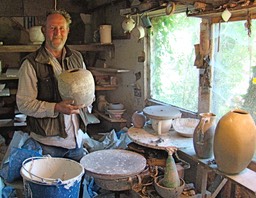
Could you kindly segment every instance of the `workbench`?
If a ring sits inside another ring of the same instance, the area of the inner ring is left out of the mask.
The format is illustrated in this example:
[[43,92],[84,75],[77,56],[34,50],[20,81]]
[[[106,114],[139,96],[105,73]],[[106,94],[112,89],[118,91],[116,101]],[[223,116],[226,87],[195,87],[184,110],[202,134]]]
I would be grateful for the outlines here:
[[[246,190],[251,194],[256,197],[256,172],[252,171],[253,170],[247,168],[238,174],[234,175],[228,175],[219,171],[216,164],[214,162],[214,157],[207,159],[200,159],[196,156],[193,145],[193,140],[194,139],[180,136],[176,131],[172,130],[159,135],[155,132],[153,130],[151,127],[146,126],[143,128],[137,128],[131,127],[128,131],[128,135],[132,141],[140,145],[156,149],[165,150],[166,147],[174,147],[178,148],[178,154],[182,159],[182,155],[183,156],[190,159],[197,164],[200,171],[201,178],[198,180],[201,182],[200,187],[200,194],[204,197],[209,197],[213,198],[217,196],[221,189],[224,187],[228,180],[229,180],[242,187]],[[208,173],[214,171],[217,176],[211,184],[211,186],[207,186],[208,178]],[[195,177],[199,174],[195,173]]]

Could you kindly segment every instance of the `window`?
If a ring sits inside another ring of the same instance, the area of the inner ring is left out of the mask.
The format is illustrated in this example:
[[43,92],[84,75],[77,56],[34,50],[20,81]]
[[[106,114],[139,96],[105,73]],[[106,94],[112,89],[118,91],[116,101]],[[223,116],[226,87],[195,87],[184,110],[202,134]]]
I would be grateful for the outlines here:
[[[256,84],[253,84],[253,77],[256,77],[256,35],[252,30],[251,37],[248,36],[248,31],[245,27],[246,21],[238,21],[236,22],[231,22],[213,25],[214,51],[212,60],[213,72],[211,106],[211,111],[213,112],[220,118],[229,111],[238,108],[244,109],[250,113],[256,122]],[[252,28],[256,26],[256,22],[252,20]]]
[[195,58],[194,45],[199,43],[200,27],[201,19],[197,18],[188,18],[185,13],[168,16],[159,16],[151,18],[152,26],[152,31],[150,37],[150,52],[151,56],[150,65],[150,97],[155,100],[192,111],[197,112],[198,108],[198,97],[199,75],[199,70],[194,65]]

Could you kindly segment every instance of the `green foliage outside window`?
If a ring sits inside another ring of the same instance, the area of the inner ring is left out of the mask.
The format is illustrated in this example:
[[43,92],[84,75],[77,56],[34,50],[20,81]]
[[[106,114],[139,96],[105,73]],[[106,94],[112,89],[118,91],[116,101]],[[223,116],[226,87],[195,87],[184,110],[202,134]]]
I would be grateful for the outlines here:
[[248,32],[244,25],[246,21],[234,22],[222,23],[219,30],[219,24],[213,25],[216,30],[214,34],[215,42],[214,44],[215,48],[213,55],[213,72],[212,105],[212,111],[220,118],[229,111],[238,108],[248,111],[254,118],[256,121],[256,102],[255,97],[256,89],[256,85],[252,83],[253,73],[253,69],[256,65],[256,56],[255,45],[256,37],[253,28],[256,24],[253,20],[252,23],[252,32],[251,37],[248,36]]
[[201,19],[197,18],[190,18],[186,17],[185,13],[168,16],[163,16],[153,17],[151,21],[152,23],[152,28],[150,38],[151,59],[150,64],[151,81],[150,88],[151,97],[156,100],[192,111],[197,112],[198,104],[199,70],[194,65],[195,56],[194,45],[199,43],[200,27]]

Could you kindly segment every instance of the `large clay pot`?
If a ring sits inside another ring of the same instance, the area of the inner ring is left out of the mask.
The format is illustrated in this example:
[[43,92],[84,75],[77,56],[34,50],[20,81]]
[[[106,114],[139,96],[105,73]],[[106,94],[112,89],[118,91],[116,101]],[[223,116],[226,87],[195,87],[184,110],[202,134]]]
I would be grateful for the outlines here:
[[256,137],[256,129],[255,124],[253,119],[249,113],[243,110],[238,109],[229,112],[222,117],[219,121],[217,125],[214,140],[214,152],[215,160],[217,164],[219,170],[225,173],[230,174],[236,174],[240,172],[246,168],[249,164],[253,156],[255,151]]
[[216,124],[216,115],[212,113],[201,113],[200,116],[200,120],[194,131],[193,138],[193,143],[196,154],[199,158],[205,159],[209,158],[213,156],[213,146],[214,136]]
[[83,105],[88,106],[92,104],[95,98],[95,85],[93,76],[89,70],[83,69],[70,69],[72,70],[67,70],[61,73],[58,78],[58,86],[60,94],[63,100],[74,100],[74,105]]

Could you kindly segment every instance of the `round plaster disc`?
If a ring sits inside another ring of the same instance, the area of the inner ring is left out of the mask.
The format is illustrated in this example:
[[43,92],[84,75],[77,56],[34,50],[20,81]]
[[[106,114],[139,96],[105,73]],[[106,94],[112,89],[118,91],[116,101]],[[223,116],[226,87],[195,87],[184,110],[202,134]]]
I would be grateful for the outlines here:
[[146,165],[146,161],[145,157],[140,154],[130,151],[119,149],[109,149],[107,150],[102,150],[93,152],[83,157],[80,162],[85,169],[87,174],[96,178],[107,179],[117,179],[136,175],[140,173],[145,169]]
[[162,120],[167,120],[176,118],[181,117],[181,112],[176,108],[169,106],[157,105],[153,105],[155,106],[149,106],[144,108],[143,111],[146,116],[151,119]]

